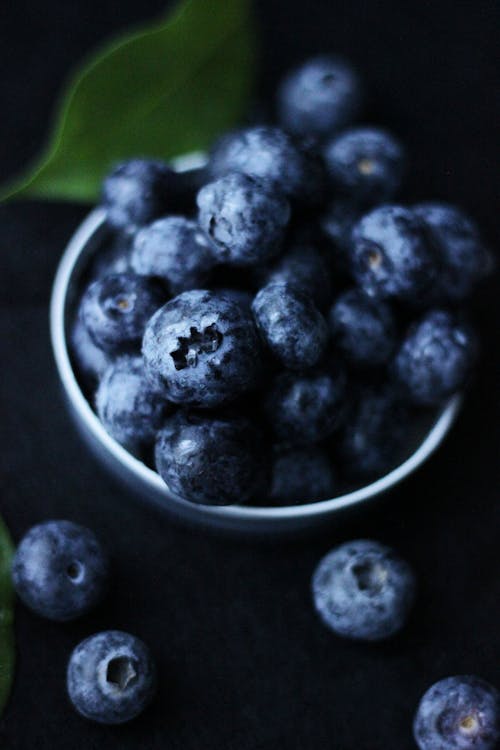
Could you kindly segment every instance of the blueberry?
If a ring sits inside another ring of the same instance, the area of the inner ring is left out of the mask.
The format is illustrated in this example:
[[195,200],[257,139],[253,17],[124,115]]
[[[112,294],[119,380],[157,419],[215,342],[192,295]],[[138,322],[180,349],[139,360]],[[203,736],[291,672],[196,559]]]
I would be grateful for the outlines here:
[[155,691],[156,677],[156,669],[149,649],[141,640],[131,634],[114,630],[109,630],[88,637],[77,646],[72,653],[67,668],[67,690],[72,703],[77,711],[86,718],[99,723],[112,725],[127,722],[140,714],[151,700]]
[[420,303],[425,295],[433,288],[437,271],[433,255],[427,243],[422,222],[412,211],[401,206],[393,205],[384,205],[364,215],[352,230],[351,241],[351,269],[358,284],[370,295],[382,298],[396,298],[412,303]]
[[326,626],[340,636],[358,640],[376,641],[390,637],[400,630],[405,623],[414,600],[415,590],[415,578],[410,566],[391,549],[375,541],[357,540],[343,544],[329,552],[319,563],[314,573],[312,584],[314,605],[318,614]]
[[109,275],[119,273],[125,273],[131,270],[130,257],[134,234],[127,232],[116,232],[112,238],[108,245],[102,248],[93,260],[90,270],[90,279],[96,280]]
[[328,338],[328,328],[325,320],[310,298],[291,284],[283,283],[273,283],[260,290],[253,301],[252,308],[256,323],[263,339],[273,355],[284,367],[295,370],[302,370],[313,366],[321,359],[326,349]]
[[378,366],[386,363],[394,351],[396,344],[396,326],[390,307],[382,301],[371,299],[362,290],[352,289],[341,294],[330,310],[329,319],[331,333],[334,341],[348,363],[358,367]]
[[321,220],[321,229],[328,242],[328,256],[332,270],[344,273],[349,273],[351,264],[351,235],[354,227],[361,217],[359,207],[344,199],[337,199],[329,208]]
[[254,178],[263,180],[271,184],[275,190],[289,198],[312,204],[321,200],[324,188],[324,167],[320,159],[309,150],[299,147],[288,134],[279,128],[267,126],[259,126],[227,134],[217,143],[212,152],[208,168],[214,179],[232,172],[242,173]]
[[79,313],[82,320],[95,344],[107,352],[114,352],[132,349],[139,345],[147,322],[160,306],[164,303],[166,296],[164,290],[154,280],[131,273],[109,275],[92,283],[85,292],[81,300]]
[[309,60],[300,67],[292,71],[282,82],[278,90],[278,111],[280,122],[285,129],[297,135],[322,138],[347,125],[357,117],[361,107],[362,95],[360,82],[357,74],[345,60],[334,56],[319,56]]
[[401,452],[407,442],[409,416],[407,408],[400,402],[394,389],[388,386],[370,386],[360,388],[349,406],[344,424],[337,441],[336,450],[340,465],[347,476],[364,478],[376,475],[381,475],[396,465],[401,456]]
[[332,298],[332,286],[328,267],[319,251],[312,244],[301,242],[294,245],[271,265],[257,272],[257,276],[260,286],[277,283],[285,283],[292,284],[307,294],[320,310],[328,306]]
[[135,238],[131,259],[131,266],[135,272],[142,275],[158,277],[166,282],[171,294],[175,295],[188,290],[202,287],[207,280],[214,261],[212,243],[208,237],[195,222],[179,216],[170,216],[158,220],[140,230]]
[[324,500],[334,496],[337,486],[337,482],[331,459],[322,449],[316,446],[291,450],[278,453],[273,461],[270,497],[273,503],[279,505],[292,505],[308,503]]
[[72,354],[80,375],[91,385],[98,381],[111,362],[111,357],[101,349],[97,347],[80,318],[77,316],[72,328],[70,337]]
[[168,411],[168,404],[153,390],[146,379],[142,357],[136,356],[122,356],[109,366],[102,378],[96,393],[96,407],[98,415],[107,432],[119,443],[133,452],[138,453],[143,446],[153,442],[155,435]]
[[232,415],[212,415],[206,416],[193,412],[179,412],[168,420],[158,435],[156,446],[156,464],[158,472],[172,492],[193,503],[213,505],[242,504],[255,497],[264,488],[266,477],[266,450],[262,435],[255,425],[245,418]]
[[398,140],[385,130],[371,127],[358,127],[347,130],[338,135],[325,146],[324,155],[329,180],[335,191],[355,203],[367,206],[385,202],[395,195],[401,183],[404,169],[405,155],[403,147]]
[[486,681],[474,676],[455,676],[440,680],[429,688],[422,698],[415,716],[413,728],[415,740],[420,750],[494,750],[500,741],[500,692]]
[[264,405],[264,410],[268,424],[280,442],[291,445],[307,445],[321,440],[331,435],[341,423],[344,413],[343,403],[345,390],[345,379],[341,371],[326,372],[321,370],[313,373],[297,375],[290,373],[282,373],[276,376],[267,395]]
[[91,531],[77,524],[67,521],[58,520],[43,523],[30,529],[18,545],[12,564],[12,578],[15,589],[24,604],[39,615],[55,621],[68,621],[83,615],[98,603],[104,593],[108,572],[108,563],[100,544]]
[[254,298],[251,292],[245,290],[225,287],[221,287],[213,290],[218,294],[220,294],[226,297],[231,301],[236,303],[241,306],[246,313],[250,313],[252,303]]
[[156,389],[172,402],[203,407],[213,407],[231,400],[257,385],[261,372],[261,349],[258,334],[249,311],[223,293],[203,290],[193,290],[182,294],[171,300],[153,316],[146,329],[143,342],[143,354],[148,377]]
[[474,287],[491,269],[491,257],[480,237],[478,228],[473,221],[455,206],[441,203],[422,203],[412,208],[424,223],[428,237],[437,255],[440,268],[439,284],[441,293],[447,298],[460,300],[470,294]]
[[477,349],[477,343],[472,329],[466,324],[461,323],[451,313],[441,310],[433,310],[426,314],[420,321],[413,324],[395,357],[394,366],[395,377],[402,386],[406,395],[412,403],[424,406],[438,404],[465,386],[473,365]]
[[241,266],[246,266],[266,262],[280,252],[284,230],[290,216],[290,208],[286,199],[276,192],[271,185],[242,174],[230,174],[202,187],[197,197],[200,224],[215,243],[215,256],[218,262]]
[[143,159],[132,159],[116,166],[104,180],[102,188],[102,203],[106,210],[108,223],[118,229],[133,230],[150,222],[172,209],[178,190],[179,176],[165,164],[160,161]]

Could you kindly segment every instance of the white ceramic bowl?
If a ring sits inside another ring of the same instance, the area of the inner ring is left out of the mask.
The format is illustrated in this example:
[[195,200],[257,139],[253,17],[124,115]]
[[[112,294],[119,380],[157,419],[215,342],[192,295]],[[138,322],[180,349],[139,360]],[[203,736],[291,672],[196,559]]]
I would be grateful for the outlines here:
[[81,432],[95,454],[136,494],[145,500],[152,501],[176,517],[202,525],[242,532],[259,532],[263,534],[300,531],[323,524],[341,510],[367,501],[390,489],[407,477],[421,465],[437,448],[450,428],[460,408],[461,396],[457,395],[449,400],[420,435],[411,437],[412,451],[402,463],[379,479],[349,492],[324,501],[286,507],[240,506],[206,506],[189,503],[170,491],[158,474],[134,457],[107,434],[83,393],[74,372],[68,349],[68,334],[71,317],[80,290],[79,279],[89,260],[98,250],[109,231],[106,226],[104,210],[98,208],[90,213],[72,237],[60,261],[53,287],[50,311],[51,340],[57,367],[70,410]]

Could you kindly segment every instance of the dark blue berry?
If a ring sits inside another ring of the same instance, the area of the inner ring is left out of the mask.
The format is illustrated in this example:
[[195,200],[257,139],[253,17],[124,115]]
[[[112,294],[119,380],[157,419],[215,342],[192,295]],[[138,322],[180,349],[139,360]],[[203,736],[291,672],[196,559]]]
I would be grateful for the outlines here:
[[288,134],[279,128],[267,126],[259,126],[227,134],[217,143],[212,152],[208,168],[214,178],[220,177],[232,172],[242,173],[254,178],[263,180],[271,184],[274,189],[291,199],[309,203],[318,202],[322,197],[324,186],[324,168],[322,162],[308,150],[301,149]]
[[267,473],[265,444],[262,435],[254,424],[243,417],[215,415],[206,416],[191,412],[179,412],[168,420],[158,435],[155,454],[157,471],[172,492],[193,503],[213,505],[244,504],[264,490]]
[[412,303],[421,303],[424,295],[428,294],[434,285],[437,271],[433,255],[427,243],[422,222],[412,211],[401,206],[391,205],[384,205],[363,216],[353,229],[351,236],[351,269],[358,284],[370,295],[382,298],[396,298]]
[[277,283],[283,283],[292,284],[299,288],[311,298],[319,309],[323,309],[330,304],[332,297],[332,285],[329,270],[325,261],[319,251],[311,244],[300,242],[290,249],[270,266],[257,272],[257,277],[261,286]]
[[292,71],[282,82],[278,90],[277,102],[279,119],[285,129],[297,135],[322,138],[346,126],[356,118],[361,108],[362,96],[360,81],[357,74],[345,60],[334,56],[319,56],[309,60],[300,67]]
[[122,356],[109,366],[102,378],[95,396],[97,413],[107,432],[119,443],[136,454],[143,446],[153,442],[156,432],[160,428],[169,406],[151,387],[145,375],[143,361],[140,356]]
[[133,159],[117,165],[104,180],[102,190],[102,203],[106,210],[108,223],[118,229],[134,230],[138,227],[149,223],[174,207],[178,191],[179,176],[174,171],[161,161],[142,159]]
[[267,395],[264,406],[267,422],[279,441],[291,445],[308,445],[326,438],[334,432],[341,422],[344,415],[345,378],[341,372],[320,371],[309,374],[296,375],[291,373],[282,373],[276,376]]
[[321,220],[321,228],[327,240],[327,258],[331,267],[334,272],[350,273],[351,267],[351,239],[352,229],[361,217],[359,207],[344,199],[334,201]]
[[111,362],[111,357],[95,344],[79,316],[77,317],[72,328],[70,340],[71,342],[71,350],[79,373],[86,382],[93,384],[100,379],[104,372]]
[[79,713],[86,718],[99,723],[112,725],[127,722],[140,714],[152,699],[155,690],[156,678],[156,669],[149,649],[139,638],[124,632],[111,630],[93,635],[81,642],[72,652],[67,669],[67,688],[72,704]]
[[324,154],[329,181],[335,191],[355,203],[366,206],[384,202],[393,197],[399,188],[403,176],[405,157],[404,149],[398,140],[385,130],[371,127],[357,127],[343,132],[330,141],[325,147]]
[[473,221],[455,206],[441,203],[422,203],[412,208],[424,223],[428,238],[435,251],[440,268],[438,280],[439,292],[445,297],[451,299],[462,299],[471,293],[476,285],[491,269],[491,257],[481,239],[478,228]]
[[290,216],[290,208],[287,200],[268,183],[264,183],[242,174],[230,174],[202,187],[197,197],[200,224],[216,244],[214,252],[217,262],[240,266],[247,266],[266,262],[280,252],[284,231]]
[[475,335],[469,326],[460,322],[450,312],[435,310],[428,313],[418,322],[412,325],[395,358],[394,365],[395,376],[410,401],[415,404],[424,406],[438,404],[465,386],[474,362],[477,348]]
[[98,603],[104,593],[108,572],[107,560],[97,539],[91,531],[75,523],[59,520],[42,523],[29,530],[19,544],[12,563],[12,578],[15,589],[24,604],[38,614],[54,621],[68,621],[83,615]]
[[340,295],[330,311],[329,318],[331,334],[337,347],[342,353],[347,362],[355,366],[363,367],[383,365],[388,361],[396,346],[396,327],[390,307],[382,301],[372,299],[360,290],[352,289]]
[[337,482],[331,459],[326,452],[316,446],[279,452],[273,461],[270,497],[273,503],[277,505],[295,505],[321,501],[333,497],[337,488]]
[[138,274],[157,277],[165,281],[171,294],[175,295],[187,290],[203,287],[207,280],[214,262],[212,242],[195,222],[179,216],[170,216],[158,220],[140,230],[135,238],[131,259],[131,267]]
[[90,270],[90,279],[96,280],[109,275],[119,273],[125,273],[131,270],[130,257],[134,234],[126,232],[116,232],[107,246],[102,248],[93,260]]
[[143,342],[143,354],[148,377],[156,389],[172,402],[195,406],[212,407],[229,401],[256,386],[261,373],[261,349],[258,334],[250,312],[223,293],[203,290],[193,290],[175,297],[156,313],[147,326]]
[[124,273],[107,276],[92,283],[85,292],[81,300],[79,313],[82,321],[96,345],[109,353],[137,348],[142,338],[147,321],[165,301],[166,294],[161,285],[151,279],[131,273]]
[[273,283],[260,290],[253,301],[252,308],[257,326],[265,343],[273,355],[284,367],[295,370],[302,370],[313,366],[321,359],[326,349],[328,338],[328,328],[325,320],[310,298],[299,289],[288,283]]
[[467,675],[449,677],[441,680],[430,687],[421,699],[414,721],[413,730],[415,740],[420,750],[496,750],[500,741],[500,692],[489,683],[477,677]]
[[408,411],[398,398],[394,390],[388,387],[363,387],[356,393],[348,409],[344,424],[336,444],[336,452],[342,472],[347,476],[364,478],[382,474],[395,466],[403,455],[401,453],[407,443],[408,427],[410,423]]
[[415,578],[410,566],[391,549],[375,541],[357,540],[340,545],[321,560],[314,573],[312,584],[313,599],[316,610],[325,625],[340,636],[358,640],[376,641],[390,637],[400,630],[405,623],[414,600],[415,590]]

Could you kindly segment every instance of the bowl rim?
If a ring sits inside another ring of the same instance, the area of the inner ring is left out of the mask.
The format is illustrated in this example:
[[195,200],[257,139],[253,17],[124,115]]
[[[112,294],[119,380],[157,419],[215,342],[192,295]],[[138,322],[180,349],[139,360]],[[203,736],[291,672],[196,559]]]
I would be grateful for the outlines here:
[[262,522],[316,517],[349,507],[382,494],[399,483],[425,462],[441,443],[456,418],[463,400],[462,394],[456,394],[447,401],[427,434],[416,450],[400,464],[383,476],[368,484],[334,498],[312,503],[289,506],[250,506],[236,505],[216,506],[200,505],[188,502],[171,491],[158,474],[132,455],[107,433],[81,389],[72,366],[67,343],[66,326],[67,301],[73,272],[77,261],[89,242],[105,223],[106,218],[105,209],[98,207],[91,211],[72,236],[59,262],[53,285],[50,306],[50,330],[52,347],[58,372],[66,394],[76,414],[96,441],[118,462],[123,465],[152,491],[165,497],[165,506],[173,502],[193,511],[197,509],[201,516],[210,516],[222,519],[245,519]]

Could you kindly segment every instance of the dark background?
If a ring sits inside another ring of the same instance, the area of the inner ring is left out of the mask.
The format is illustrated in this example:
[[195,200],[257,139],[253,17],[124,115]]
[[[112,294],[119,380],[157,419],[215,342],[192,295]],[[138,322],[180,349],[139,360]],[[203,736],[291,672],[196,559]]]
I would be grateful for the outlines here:
[[[23,203],[0,207],[1,348],[1,510],[16,540],[30,525],[50,517],[67,517],[95,528],[114,558],[113,589],[104,607],[77,623],[61,626],[40,620],[19,606],[17,612],[18,663],[12,699],[0,723],[1,750],[61,749],[230,750],[411,750],[411,719],[420,695],[434,680],[454,673],[476,673],[500,686],[500,603],[498,538],[500,522],[498,431],[499,418],[498,277],[483,289],[473,303],[473,315],[482,330],[483,356],[477,380],[457,424],[436,457],[396,491],[355,515],[345,516],[314,539],[271,543],[223,539],[176,527],[156,511],[135,502],[99,467],[80,441],[63,406],[48,339],[48,303],[52,277],[64,245],[87,209],[72,205]],[[371,96],[367,117],[391,126],[407,142],[412,158],[407,197],[439,198],[460,203],[478,219],[492,245],[496,240],[498,84],[494,56],[499,26],[494,2],[306,1],[262,0],[258,4],[262,48],[260,93],[269,98],[278,77],[289,65],[316,51],[335,50],[350,56],[364,73]],[[101,40],[133,23],[157,16],[166,5],[160,0],[33,0],[2,4],[0,23],[0,173],[2,181],[25,164],[41,147],[57,93],[69,70]],[[340,641],[318,624],[310,604],[309,581],[315,562],[334,544],[358,536],[374,537],[395,546],[414,564],[420,578],[420,598],[407,630],[389,643],[374,647]],[[82,637],[110,626],[132,631],[151,645],[161,670],[161,687],[155,702],[140,719],[119,729],[88,724],[71,710],[65,695],[64,670],[70,651]]]

